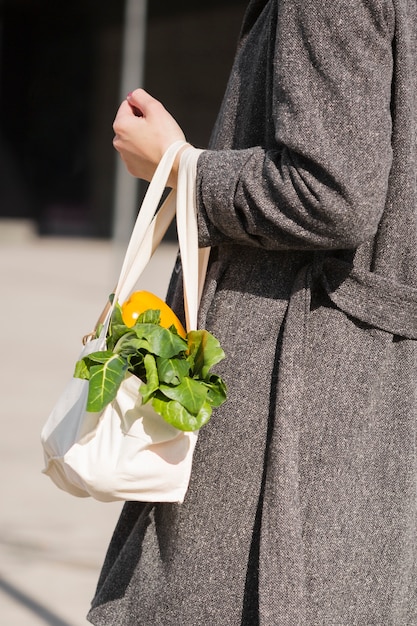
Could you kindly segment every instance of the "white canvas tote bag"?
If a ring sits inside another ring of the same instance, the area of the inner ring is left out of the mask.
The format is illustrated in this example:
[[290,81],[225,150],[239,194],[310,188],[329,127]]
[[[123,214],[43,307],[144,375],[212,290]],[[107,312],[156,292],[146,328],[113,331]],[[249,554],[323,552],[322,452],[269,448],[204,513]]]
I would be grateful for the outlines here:
[[[148,404],[142,405],[139,390],[141,382],[136,376],[129,374],[122,383],[113,402],[99,413],[87,412],[88,381],[72,377],[56,403],[41,432],[41,442],[44,450],[45,466],[43,472],[49,476],[57,486],[73,495],[82,497],[91,496],[100,501],[131,500],[155,502],[182,502],[187,491],[198,432],[185,432],[170,425]],[[187,331],[196,329],[198,309],[206,268],[209,249],[198,251],[195,197],[196,162],[201,151],[188,146],[181,156],[177,192],[172,191],[161,208],[157,210],[176,154],[187,144],[181,141],[170,146],[160,163],[147,191],[129,242],[115,292],[114,300],[123,303],[133,290],[140,276],[176,213],[178,234],[184,281],[184,303]],[[80,355],[80,359],[91,352],[106,349],[106,334],[114,305],[108,305],[102,315],[103,327],[100,336],[87,342]]]

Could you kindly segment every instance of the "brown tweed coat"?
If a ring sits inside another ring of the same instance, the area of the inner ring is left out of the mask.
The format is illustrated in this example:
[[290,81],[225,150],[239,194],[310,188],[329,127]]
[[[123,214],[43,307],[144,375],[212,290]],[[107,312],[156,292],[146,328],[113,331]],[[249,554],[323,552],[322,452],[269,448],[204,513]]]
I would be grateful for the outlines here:
[[[373,626],[417,626],[417,21],[417,0],[253,0],[248,7],[234,64],[210,149],[203,153],[198,164],[199,225],[201,245],[212,245],[212,257],[201,312],[201,324],[218,336],[228,356],[217,370],[228,382],[230,398],[200,433],[189,492],[183,505],[126,504],[110,546],[89,617],[93,624],[111,626]],[[174,303],[179,301],[180,281],[173,278]]]

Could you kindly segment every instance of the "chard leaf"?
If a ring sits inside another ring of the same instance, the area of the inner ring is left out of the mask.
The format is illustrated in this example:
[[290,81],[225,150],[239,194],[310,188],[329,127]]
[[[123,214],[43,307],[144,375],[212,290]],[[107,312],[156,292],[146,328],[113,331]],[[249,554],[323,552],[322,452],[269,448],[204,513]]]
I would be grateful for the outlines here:
[[175,325],[167,329],[160,327],[160,311],[150,309],[141,314],[133,327],[126,326],[123,321],[121,306],[116,302],[113,312],[107,338],[107,349],[91,353],[76,363],[74,377],[89,380],[88,411],[99,412],[114,399],[127,371],[134,373],[143,381],[140,391],[144,403],[151,400],[155,410],[169,423],[184,431],[198,430],[210,420],[212,406],[219,406],[226,400],[226,386],[220,377],[210,373],[210,368],[224,358],[224,353],[217,339],[207,331],[203,330],[189,332],[186,340],[179,336]]
[[227,388],[223,380],[218,376],[213,373],[210,377],[208,383],[206,380],[204,383],[208,389],[207,399],[212,406],[217,407],[224,403],[227,398]]
[[188,360],[181,358],[166,359],[158,356],[156,360],[159,378],[162,383],[177,385],[180,383],[183,378],[189,374],[190,366]]
[[137,353],[140,349],[142,345],[142,341],[137,338],[136,334],[129,329],[129,332],[126,333],[119,338],[113,349],[113,353],[118,353],[124,356]]
[[193,368],[193,375],[203,380],[207,378],[211,367],[221,361],[225,356],[224,352],[220,345],[219,341],[211,334],[205,330],[198,330],[196,331],[190,331],[187,336],[189,354],[189,358]]
[[160,322],[160,310],[157,310],[149,309],[140,314],[135,324],[144,323],[149,324],[153,324],[158,325]]
[[172,324],[168,329],[170,332],[176,335],[179,335],[178,330],[174,324]]
[[159,386],[159,381],[157,368],[155,359],[153,355],[147,354],[144,358],[144,363],[146,374],[146,384],[142,384],[140,388],[140,393],[142,397],[142,401],[144,404],[147,403]]
[[125,377],[128,365],[127,360],[118,355],[113,355],[105,362],[91,367],[90,372],[89,388],[87,404],[87,411],[94,412],[99,412],[108,404],[114,400],[121,383]]
[[103,329],[103,325],[102,323],[98,323],[95,333],[95,337],[96,339],[99,338]]
[[141,347],[152,353],[152,354],[166,358],[171,358],[187,350],[187,342],[178,335],[171,333],[169,330],[153,324],[138,324],[131,328],[135,331],[138,338],[142,340]]
[[111,321],[108,332],[107,339],[107,346],[109,350],[113,350],[116,344],[123,335],[130,332],[130,328],[125,325],[122,318],[122,311],[120,305],[116,303],[113,311]]
[[77,361],[75,367],[74,373],[73,376],[74,378],[78,378],[86,380],[90,380],[90,372],[88,367],[84,359],[80,359],[82,360]]
[[204,384],[188,377],[185,377],[179,385],[171,386],[160,384],[160,391],[170,399],[179,402],[186,410],[196,416],[206,401],[208,389]]
[[146,381],[146,372],[144,364],[144,356],[147,356],[139,352],[133,354],[126,357],[129,362],[129,371],[134,374],[140,379]]
[[184,431],[194,431],[198,430],[208,422],[211,416],[212,409],[208,402],[204,403],[197,415],[194,415],[186,410],[179,402],[173,400],[169,401],[162,399],[159,396],[152,399],[152,405],[156,412],[160,414],[166,421],[178,429]]
[[99,351],[93,352],[83,357],[83,360],[86,364],[89,369],[94,365],[98,363],[105,363],[113,356],[113,352],[109,350],[104,351]]
[[116,301],[113,311],[112,316],[111,323],[117,325],[124,325],[122,314],[122,309],[119,303],[117,302]]

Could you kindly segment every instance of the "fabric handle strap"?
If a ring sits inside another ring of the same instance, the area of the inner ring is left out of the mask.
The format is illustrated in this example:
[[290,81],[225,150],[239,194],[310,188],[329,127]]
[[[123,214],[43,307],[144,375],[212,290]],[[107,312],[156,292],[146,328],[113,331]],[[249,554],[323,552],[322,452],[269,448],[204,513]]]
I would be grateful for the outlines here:
[[130,294],[159,244],[176,214],[178,235],[184,278],[184,305],[187,331],[197,328],[198,308],[204,282],[209,253],[209,247],[198,251],[198,237],[196,215],[196,204],[195,181],[197,161],[201,151],[189,145],[180,157],[177,191],[172,190],[158,211],[158,207],[176,156],[179,150],[188,145],[185,141],[179,141],[172,144],[164,154],[149,185],[136,220],[128,245],[117,284],[114,293],[113,304],[108,303],[101,314],[96,326],[103,324],[102,336],[106,334],[115,302],[123,302]]
[[202,150],[192,149],[187,149],[181,155],[178,175],[177,190],[177,228],[183,274],[184,296],[184,307],[187,331],[197,329],[198,312],[202,288],[204,281],[208,259],[209,249],[205,248],[199,251],[198,246],[198,232],[196,214],[196,188],[195,184],[197,161]]

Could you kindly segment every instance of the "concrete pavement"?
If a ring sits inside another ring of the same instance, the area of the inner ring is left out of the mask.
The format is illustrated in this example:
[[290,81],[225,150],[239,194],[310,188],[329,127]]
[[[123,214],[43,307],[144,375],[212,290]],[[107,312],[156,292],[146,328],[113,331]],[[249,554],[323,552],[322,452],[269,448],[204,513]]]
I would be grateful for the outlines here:
[[[121,503],[102,504],[91,499],[79,499],[62,492],[42,473],[43,459],[39,438],[41,429],[54,403],[70,376],[81,346],[81,337],[92,328],[117,277],[122,255],[109,241],[37,238],[30,223],[2,220],[0,224],[0,283],[2,291],[0,313],[1,356],[0,361],[1,406],[0,411],[0,626],[86,626],[85,618],[109,539],[121,508]],[[140,286],[164,297],[177,249],[176,243],[166,243],[160,247],[141,279]]]

